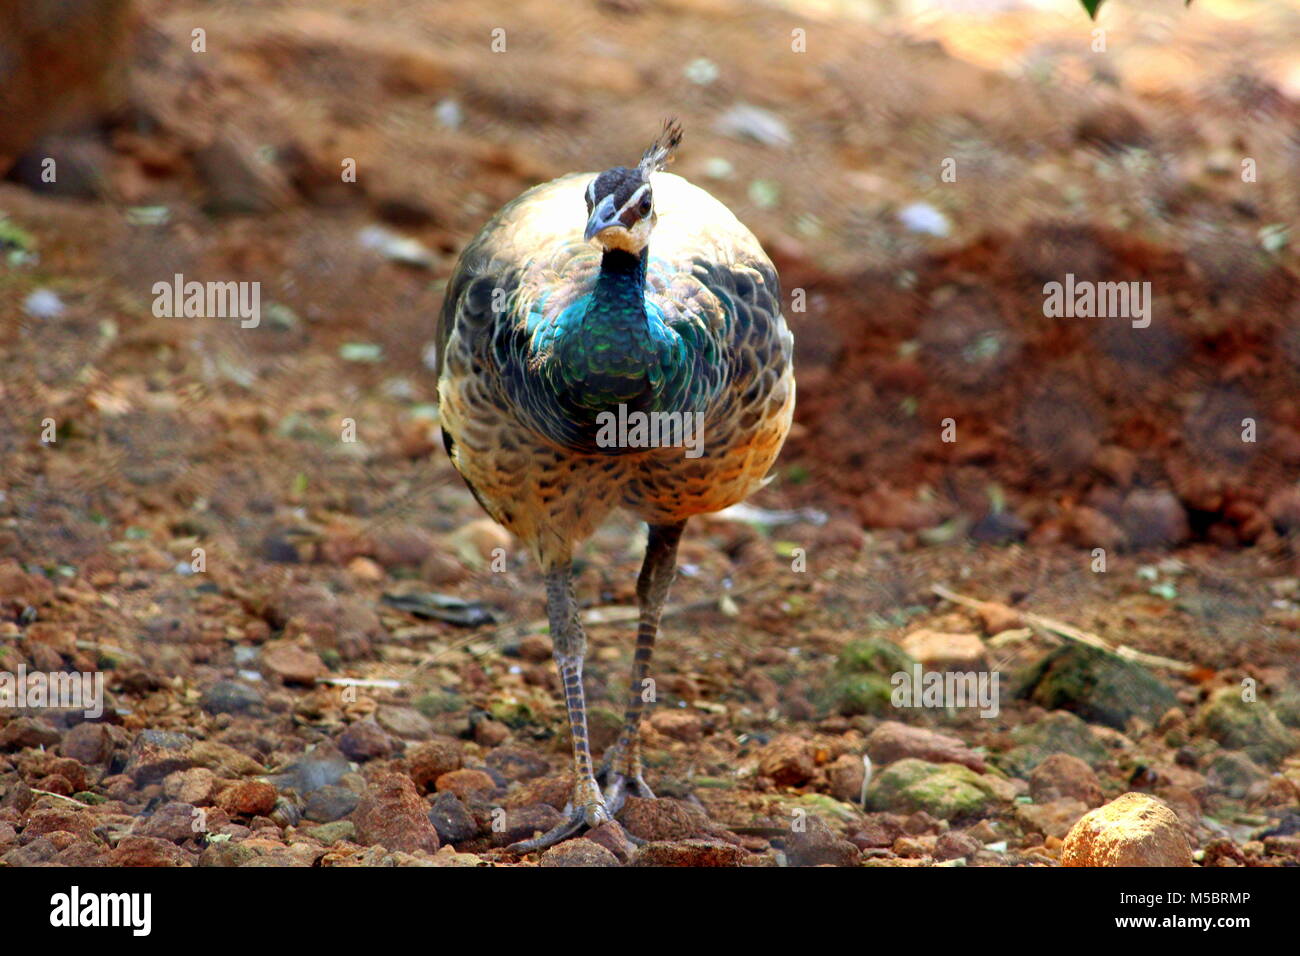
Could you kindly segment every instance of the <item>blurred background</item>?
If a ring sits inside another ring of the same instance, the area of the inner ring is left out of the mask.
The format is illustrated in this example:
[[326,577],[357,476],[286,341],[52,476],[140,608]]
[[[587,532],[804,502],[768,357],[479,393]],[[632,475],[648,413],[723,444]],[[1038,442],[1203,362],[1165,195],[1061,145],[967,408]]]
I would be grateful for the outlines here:
[[[762,794],[777,780],[851,798],[828,768],[884,714],[879,649],[1020,675],[1072,644],[1024,615],[1039,614],[1180,666],[1131,669],[1097,691],[1039,691],[1032,675],[993,723],[952,711],[922,717],[998,754],[1018,727],[1058,708],[1130,733],[1145,755],[1115,762],[1105,787],[1173,788],[1201,843],[1222,835],[1199,816],[1219,798],[1260,824],[1259,807],[1294,807],[1300,773],[1283,742],[1253,755],[1248,783],[1217,792],[1205,782],[1221,738],[1178,758],[1196,720],[1218,690],[1251,678],[1285,723],[1299,724],[1300,475],[1300,4],[1283,0],[1107,1],[1095,23],[1074,0],[518,0],[468,3],[431,0],[25,0],[0,4],[0,654],[0,664],[107,670],[126,729],[207,727],[200,696],[217,681],[245,681],[272,715],[254,755],[269,767],[385,708],[409,712],[483,756],[502,746],[548,747],[559,767],[566,746],[535,567],[480,512],[442,454],[431,369],[434,319],[458,251],[497,208],[527,187],[565,173],[633,162],[669,114],[687,131],[673,171],[710,190],[757,234],[779,269],[796,340],[797,420],[773,481],[745,510],[694,523],[657,663],[666,710],[686,708],[704,728],[652,727],[652,764],[681,783],[746,757]],[[630,604],[644,530],[619,518],[584,551],[578,590],[592,614],[596,746],[612,735],[633,640],[617,610]],[[1065,278],[1151,283],[1152,321],[1046,318],[1042,286]],[[260,283],[261,322],[155,315],[153,286],[185,280]],[[782,734],[840,740],[792,776],[752,763]],[[391,681],[345,705],[317,677]],[[997,606],[962,606],[937,596],[934,584]],[[1039,847],[1046,824],[1021,826]]]

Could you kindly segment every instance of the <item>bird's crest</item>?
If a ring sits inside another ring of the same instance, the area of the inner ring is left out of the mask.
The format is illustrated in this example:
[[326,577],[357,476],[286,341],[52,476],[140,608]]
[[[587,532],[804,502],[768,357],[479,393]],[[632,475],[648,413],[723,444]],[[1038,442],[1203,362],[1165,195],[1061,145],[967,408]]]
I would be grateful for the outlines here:
[[645,152],[637,167],[646,178],[651,173],[664,169],[673,158],[673,154],[683,138],[683,129],[679,121],[674,118],[665,120],[662,132]]

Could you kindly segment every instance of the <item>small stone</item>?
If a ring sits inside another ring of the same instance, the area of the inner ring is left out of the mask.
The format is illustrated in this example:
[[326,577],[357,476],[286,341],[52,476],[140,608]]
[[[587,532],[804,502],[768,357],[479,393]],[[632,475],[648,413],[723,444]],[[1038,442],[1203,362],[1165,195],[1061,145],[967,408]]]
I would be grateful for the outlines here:
[[298,646],[295,642],[270,642],[262,648],[261,661],[262,669],[269,674],[278,677],[287,684],[313,686],[317,678],[325,676],[329,671],[317,653]]
[[918,859],[932,856],[937,849],[937,836],[902,836],[895,841],[892,848],[894,855],[905,858]]
[[390,733],[399,738],[411,740],[426,740],[433,735],[434,727],[430,720],[414,708],[385,705],[378,708],[376,718],[378,724]]
[[520,807],[538,803],[545,803],[559,810],[563,810],[571,798],[574,780],[571,774],[566,773],[528,780],[511,788],[503,802],[505,807]]
[[77,760],[83,764],[94,765],[108,762],[114,750],[113,734],[109,725],[95,722],[86,722],[74,726],[64,735],[59,751],[65,756]]
[[436,552],[438,546],[435,538],[427,532],[417,528],[387,527],[379,530],[374,537],[374,559],[384,568],[407,567],[418,567]]
[[60,732],[42,720],[29,717],[18,717],[12,719],[0,729],[0,751],[15,751],[27,748],[51,747],[60,742]]
[[[81,808],[69,805],[30,810],[27,815],[22,837],[23,842],[29,841],[36,836],[61,832],[65,832],[82,837],[90,837],[97,821],[94,815]],[[58,803],[65,804],[65,800]]]
[[203,767],[196,767],[169,775],[164,781],[164,793],[180,803],[196,806],[206,806],[212,804],[218,785],[218,778],[210,769]]
[[355,824],[349,820],[337,820],[333,822],[305,828],[303,832],[324,845],[329,846],[341,841],[353,842],[356,832]]
[[1155,548],[1166,549],[1184,542],[1190,537],[1190,528],[1185,508],[1173,492],[1166,490],[1148,490],[1138,489],[1130,492],[1125,498],[1121,507],[1120,522],[1130,546],[1136,549]]
[[1066,797],[1045,803],[1016,806],[1016,816],[1026,831],[1062,838],[1069,832],[1071,828],[1089,809],[1089,805],[1078,799]]
[[904,637],[901,643],[903,650],[913,658],[921,662],[923,667],[932,671],[969,671],[981,669],[987,661],[983,642],[977,634],[944,632],[928,629],[920,629]]
[[49,774],[37,780],[36,789],[69,797],[75,791],[72,785],[64,776],[57,774]]
[[450,534],[447,540],[454,550],[466,556],[476,557],[484,566],[497,557],[498,549],[507,556],[513,547],[513,539],[509,532],[489,518],[481,518],[469,522]]
[[1018,611],[1006,605],[994,602],[982,602],[976,610],[985,634],[989,636],[994,636],[1008,630],[1013,630],[1024,626],[1023,616]]
[[777,787],[797,787],[809,782],[816,768],[811,746],[801,737],[791,734],[785,734],[777,737],[761,750],[759,757],[759,775],[770,778]]
[[1086,506],[1078,506],[1070,513],[1068,529],[1071,539],[1077,546],[1091,549],[1100,548],[1106,551],[1117,550],[1125,544],[1125,535],[1118,525],[1102,511]]
[[[536,835],[547,832],[559,824],[564,818],[561,812],[546,804],[536,804],[526,807],[508,808],[503,816],[493,820],[492,842],[494,846],[501,847],[532,838]],[[500,825],[503,829],[496,829]]]
[[217,798],[217,805],[231,815],[248,817],[269,815],[274,808],[278,794],[275,787],[269,783],[258,781],[241,781],[227,788]]
[[463,744],[454,738],[443,736],[437,736],[432,740],[419,744],[408,751],[407,759],[412,779],[421,792],[427,791],[438,778],[462,767],[463,757]]
[[611,852],[620,863],[627,863],[635,849],[622,825],[616,821],[608,821],[586,832],[586,838],[599,844]]
[[17,561],[7,559],[0,562],[0,603],[9,602],[16,606],[18,610],[28,606],[38,608],[50,602],[54,597],[54,587],[50,580],[40,574],[25,572]]
[[133,833],[143,836],[159,838],[179,844],[205,831],[203,814],[192,805],[183,803],[169,803],[161,806],[150,816],[136,822]]
[[376,562],[363,556],[357,556],[350,561],[347,566],[349,573],[358,580],[373,583],[383,581],[385,574],[383,568]]
[[1061,851],[1061,866],[1163,866],[1188,867],[1193,865],[1191,850],[1178,818],[1166,805],[1148,795],[1130,791],[1111,802],[1084,815],[1069,831]]
[[818,817],[809,816],[804,821],[803,829],[793,831],[786,840],[786,851],[790,864],[796,866],[856,866],[860,858],[860,850],[856,845],[844,839],[832,830]]
[[209,768],[219,777],[228,779],[238,777],[261,775],[265,770],[257,761],[233,747],[215,740],[202,740],[192,744],[189,749],[189,755],[194,765]]
[[485,748],[497,748],[508,739],[511,732],[508,726],[492,718],[481,718],[474,724],[474,738],[476,743]]
[[465,801],[473,794],[489,793],[496,789],[496,783],[490,775],[483,771],[471,769],[460,769],[443,774],[436,779],[434,785],[437,791],[448,791]]
[[546,775],[550,770],[550,764],[542,757],[533,751],[524,748],[500,747],[488,754],[485,762],[489,768],[499,773],[508,781],[513,782],[533,779]]
[[843,754],[831,763],[827,769],[831,794],[838,800],[849,803],[859,803],[862,797],[862,790],[865,777],[865,766],[861,757],[854,754]]
[[934,854],[935,859],[942,861],[971,857],[982,849],[980,841],[966,832],[959,830],[950,830],[939,835],[937,839]]
[[875,728],[867,739],[867,751],[876,765],[886,765],[900,759],[911,757],[935,763],[958,763],[982,774],[987,768],[984,758],[972,751],[959,739],[922,728],[911,726],[894,721],[886,721]]
[[341,752],[350,759],[359,762],[388,756],[394,750],[394,743],[387,733],[374,720],[366,719],[351,724],[335,740]]
[[1045,803],[1064,797],[1068,797],[1081,801],[1090,808],[1099,806],[1103,799],[1101,784],[1096,774],[1086,762],[1068,754],[1053,754],[1040,763],[1030,775],[1030,793],[1036,803]]
[[631,865],[639,867],[732,867],[743,866],[749,855],[743,848],[728,843],[705,840],[688,840],[679,842],[650,842],[639,847],[633,856]]
[[553,653],[553,641],[546,635],[530,634],[521,639],[519,646],[519,656],[525,660],[535,663],[545,663],[551,660]]
[[194,865],[195,858],[170,841],[155,837],[132,835],[122,838],[115,849],[106,857],[107,866],[115,867],[181,867]]
[[1266,853],[1273,856],[1287,857],[1293,859],[1300,859],[1300,834],[1286,834],[1266,836],[1263,841]]
[[477,836],[479,829],[479,823],[456,795],[449,791],[442,791],[435,796],[429,814],[429,819],[437,831],[441,842],[446,845],[463,842]]
[[261,709],[263,702],[261,692],[239,681],[223,680],[210,685],[203,693],[199,705],[210,714],[230,714],[253,713]]
[[357,829],[357,839],[363,845],[379,844],[391,850],[413,853],[422,850],[432,853],[439,849],[440,843],[436,829],[429,819],[427,807],[417,793],[409,777],[395,773],[385,773],[378,776],[362,796],[352,816]]
[[713,836],[715,829],[704,810],[693,804],[671,798],[645,799],[628,796],[618,819],[629,834],[646,841],[679,841],[698,837]]
[[188,751],[193,742],[186,734],[155,730],[145,730],[140,732],[132,742],[124,771],[140,787],[159,782],[170,773],[189,768],[193,762]]
[[654,712],[649,722],[655,731],[669,738],[688,743],[698,742],[703,734],[703,721],[697,713],[674,709],[659,709]]
[[895,814],[883,813],[867,814],[862,824],[849,840],[861,849],[891,847],[896,839],[904,834],[902,819]]
[[353,812],[360,800],[359,794],[345,787],[333,784],[328,784],[312,790],[306,797],[304,808],[304,815],[306,819],[322,823],[337,821]]
[[546,850],[539,859],[539,865],[543,867],[616,867],[620,865],[618,860],[610,850],[589,839],[579,838],[565,841]]

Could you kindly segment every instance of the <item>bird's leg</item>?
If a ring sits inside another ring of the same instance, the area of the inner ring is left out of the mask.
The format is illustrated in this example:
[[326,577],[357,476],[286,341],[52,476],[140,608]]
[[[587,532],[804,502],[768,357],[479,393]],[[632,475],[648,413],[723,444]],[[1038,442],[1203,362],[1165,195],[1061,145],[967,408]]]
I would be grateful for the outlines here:
[[575,782],[567,820],[541,836],[512,844],[509,849],[519,854],[546,848],[577,834],[586,827],[594,827],[613,818],[594,779],[592,758],[590,754],[582,676],[586,637],[580,620],[572,583],[570,567],[567,563],[546,573],[548,614],[554,646],[554,657],[563,687],[573,745]]
[[664,604],[675,575],[677,547],[685,525],[683,521],[675,524],[650,525],[646,554],[637,584],[637,593],[640,610],[638,632],[625,719],[619,738],[605,758],[600,774],[605,780],[605,801],[611,812],[618,813],[629,790],[639,797],[654,798],[653,794],[643,777],[639,730],[642,713],[647,702],[646,679]]

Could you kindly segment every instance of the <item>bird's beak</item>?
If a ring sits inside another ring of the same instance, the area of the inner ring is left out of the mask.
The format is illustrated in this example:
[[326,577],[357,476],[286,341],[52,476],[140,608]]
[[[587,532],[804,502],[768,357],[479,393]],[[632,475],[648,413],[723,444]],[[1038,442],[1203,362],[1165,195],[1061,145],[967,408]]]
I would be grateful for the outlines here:
[[607,195],[594,207],[585,229],[584,236],[584,241],[590,241],[604,229],[622,224],[618,218],[618,211],[615,207],[613,197]]

